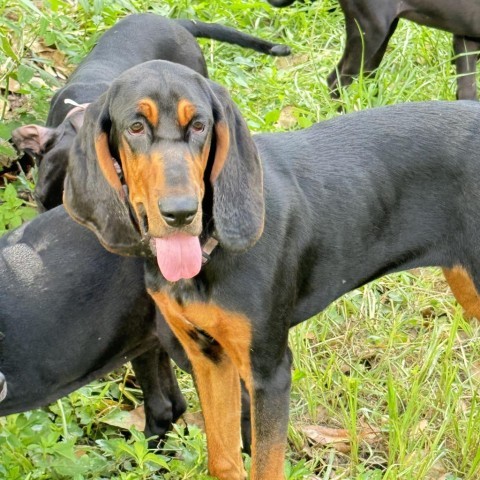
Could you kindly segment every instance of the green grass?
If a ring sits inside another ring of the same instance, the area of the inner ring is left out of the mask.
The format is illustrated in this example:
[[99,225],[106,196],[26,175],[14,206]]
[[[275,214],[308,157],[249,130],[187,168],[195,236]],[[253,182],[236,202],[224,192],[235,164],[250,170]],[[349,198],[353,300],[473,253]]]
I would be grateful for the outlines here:
[[[319,315],[291,331],[291,346],[295,356],[286,472],[289,479],[473,479],[480,479],[479,324],[466,322],[438,270],[426,269],[389,276],[344,296]],[[294,53],[291,59],[274,59],[225,44],[201,40],[211,77],[228,88],[254,132],[298,128],[338,115],[340,105],[346,112],[401,102],[455,98],[455,73],[451,61],[451,38],[446,34],[403,21],[392,39],[380,71],[373,78],[359,77],[334,103],[329,96],[325,79],[340,57],[345,40],[342,15],[334,0],[300,3],[294,8],[276,10],[257,0],[173,1],[154,2],[127,0],[116,2],[81,0],[75,5],[62,1],[0,0],[0,83],[3,95],[0,105],[0,164],[8,164],[15,155],[5,142],[13,128],[22,123],[44,122],[52,90],[62,84],[63,64],[44,58],[35,47],[38,39],[64,53],[71,67],[87,53],[100,34],[126,13],[151,9],[158,13],[224,23],[267,38],[289,43]],[[128,366],[43,409],[0,419],[0,479],[207,479],[205,435],[193,426],[186,436],[180,426],[171,434],[167,444],[171,456],[151,456],[143,434],[104,423],[139,405],[142,399]],[[32,187],[31,179],[22,176],[9,189],[0,189],[0,232],[15,226],[32,214],[28,194]],[[329,427],[343,438],[339,445],[322,444],[315,435],[305,436],[305,428]],[[177,372],[191,412],[198,410],[198,400],[189,375]]]

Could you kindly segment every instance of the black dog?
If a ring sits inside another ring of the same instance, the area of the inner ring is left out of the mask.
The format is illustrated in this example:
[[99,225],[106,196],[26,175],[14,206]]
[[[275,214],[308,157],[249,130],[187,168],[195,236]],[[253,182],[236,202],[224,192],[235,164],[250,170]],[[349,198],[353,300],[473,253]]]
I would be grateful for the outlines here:
[[[206,77],[207,69],[204,57],[195,37],[210,38],[247,47],[269,55],[280,56],[287,55],[291,52],[287,46],[271,43],[235,30],[226,26],[179,19],[170,19],[148,13],[127,16],[103,35],[94,49],[83,61],[69,79],[67,84],[54,95],[45,127],[37,125],[26,125],[15,130],[12,134],[13,140],[19,150],[24,150],[32,153],[40,164],[35,192],[36,201],[41,209],[49,209],[61,204],[64,180],[68,151],[83,121],[85,105],[98,98],[118,75],[132,66],[154,59],[163,59],[188,66]],[[80,105],[65,104],[65,100],[73,101]]]
[[[154,60],[122,74],[99,100],[87,108],[84,125],[72,148],[65,184],[65,208],[75,219],[94,230],[108,250],[147,256],[147,288],[190,357],[205,417],[211,474],[222,479],[237,480],[245,478],[240,453],[240,377],[244,381],[252,399],[252,480],[283,480],[283,463],[287,432],[291,358],[287,348],[288,329],[317,313],[341,295],[387,273],[428,265],[442,265],[456,296],[469,314],[480,315],[480,247],[477,240],[480,229],[478,191],[480,180],[479,141],[480,106],[473,102],[438,102],[400,105],[342,116],[298,132],[258,135],[252,138],[242,116],[224,89],[183,66]],[[202,266],[202,242],[211,259]],[[121,165],[125,186],[116,174],[115,162]],[[220,244],[211,252],[212,237]]]
[[[247,47],[272,55],[285,55],[289,53],[288,47],[267,42],[224,26],[186,20],[170,20],[152,14],[130,15],[101,37],[97,46],[72,75],[67,85],[54,96],[46,125],[59,125],[55,128],[31,125],[19,128],[14,133],[14,138],[19,148],[28,150],[35,154],[41,162],[36,192],[37,199],[43,208],[50,208],[60,203],[63,189],[63,180],[68,149],[83,121],[85,106],[79,107],[64,103],[67,98],[80,102],[88,102],[98,97],[118,74],[130,66],[148,59],[160,57],[187,64],[203,75],[207,75],[205,60],[198,45],[193,36],[217,39]],[[169,426],[183,411],[185,407],[179,392],[170,410],[164,400],[169,394],[175,381],[169,373],[169,360],[162,348],[156,345],[133,361],[134,370],[144,392],[147,426],[146,433],[162,435]],[[100,363],[94,357],[94,351],[88,358],[72,356],[68,368],[76,363],[81,373],[70,386],[62,375],[57,376],[54,382],[45,386],[45,390],[37,389],[35,383],[27,382],[37,394],[24,396],[17,388],[0,408],[0,414],[17,412],[48,403],[71,391],[110,369],[124,349],[136,347],[139,338],[124,336],[111,360],[105,357]],[[163,342],[168,342],[169,351],[185,370],[189,371],[190,366],[168,328],[162,328],[160,334]],[[103,341],[113,340],[115,334],[129,320],[114,313],[104,319]],[[40,342],[43,334],[49,332],[49,338],[56,338],[55,333],[69,328],[68,322],[62,316],[54,317],[44,330],[36,330],[36,339]],[[243,435],[249,445],[248,398],[244,396]],[[63,270],[61,264],[56,272],[52,265],[52,278],[60,278],[59,283],[63,282]],[[26,369],[17,378],[27,378],[36,374],[36,370]],[[85,243],[80,250],[88,249],[90,243]],[[152,342],[148,340],[144,348],[151,346]],[[94,368],[93,372],[87,378],[86,373]],[[38,219],[33,225],[42,225]],[[66,247],[63,243],[60,247],[62,252]],[[38,227],[38,234],[42,233],[42,227]],[[45,297],[44,301],[49,302],[51,297]],[[66,225],[65,229],[70,229],[72,225]],[[125,292],[128,299],[131,292]],[[53,249],[50,254],[57,255]],[[98,356],[104,351],[100,348]],[[16,344],[10,339],[10,345]],[[166,390],[162,393],[163,384]]]
[[[476,79],[476,65],[480,43],[480,3],[475,0],[468,0],[460,2],[453,2],[449,0],[338,0],[345,15],[346,33],[346,46],[342,57],[336,68],[328,77],[327,81],[333,97],[338,97],[338,85],[347,86],[352,83],[354,76],[358,75],[362,66],[366,72],[371,72],[379,66],[384,55],[389,41],[395,30],[401,17],[423,25],[453,33],[453,43],[457,73],[457,98],[475,100],[477,96]],[[296,0],[268,0],[270,4],[279,7],[291,5]]]
[[[94,235],[71,220],[61,206],[41,215],[29,223],[0,238],[0,274],[2,281],[0,292],[0,398],[0,416],[44,406],[131,360],[138,380],[144,393],[147,436],[158,435],[162,437],[176,419],[185,411],[186,405],[171,369],[169,357],[158,341],[156,313],[154,304],[145,289],[143,264],[140,260],[124,258],[105,252]],[[180,350],[174,358],[185,366]]]

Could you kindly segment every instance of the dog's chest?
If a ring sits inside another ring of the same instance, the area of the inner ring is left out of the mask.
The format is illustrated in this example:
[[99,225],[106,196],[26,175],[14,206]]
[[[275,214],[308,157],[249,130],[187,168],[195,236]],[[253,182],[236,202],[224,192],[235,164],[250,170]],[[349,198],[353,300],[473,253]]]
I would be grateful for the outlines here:
[[249,362],[249,354],[252,336],[251,323],[247,317],[241,313],[228,310],[211,301],[188,300],[188,296],[182,295],[179,299],[178,291],[174,288],[165,287],[156,292],[151,290],[149,292],[169,326],[182,344],[190,353],[194,352],[207,358],[215,363],[219,363],[224,359],[226,353],[235,362],[240,369],[245,368]]

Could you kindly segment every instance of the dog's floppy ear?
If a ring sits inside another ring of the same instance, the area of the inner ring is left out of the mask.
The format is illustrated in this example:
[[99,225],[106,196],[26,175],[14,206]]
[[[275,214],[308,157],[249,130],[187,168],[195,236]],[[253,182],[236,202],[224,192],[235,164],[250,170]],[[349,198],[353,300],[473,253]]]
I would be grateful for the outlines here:
[[108,92],[88,107],[86,111],[83,125],[75,140],[70,152],[64,187],[64,196],[63,200],[67,211],[75,220],[94,231],[103,245],[109,250],[121,254],[141,254],[143,250],[139,233],[135,229],[130,215],[125,193],[115,167],[115,161],[111,154],[109,141],[111,125],[109,110]]
[[41,155],[45,150],[47,143],[53,139],[57,133],[57,129],[33,124],[30,124],[19,127],[12,131],[12,139],[18,150],[29,151],[36,155]]
[[215,150],[210,153],[214,158],[210,176],[210,181],[213,187],[213,214],[218,240],[225,247],[235,251],[242,251],[253,245],[263,233],[265,210],[263,188],[263,177],[261,164],[257,149],[243,117],[225,89],[214,82],[208,81],[213,93],[214,133],[214,139],[211,143]]

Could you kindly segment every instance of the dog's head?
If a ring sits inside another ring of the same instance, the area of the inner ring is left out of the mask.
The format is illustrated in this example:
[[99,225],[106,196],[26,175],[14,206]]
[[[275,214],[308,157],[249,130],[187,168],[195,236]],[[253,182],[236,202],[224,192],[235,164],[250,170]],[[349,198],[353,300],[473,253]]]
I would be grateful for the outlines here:
[[38,167],[38,177],[34,193],[34,197],[41,211],[52,209],[62,203],[63,186],[68,160],[68,155],[75,137],[83,122],[84,108],[75,107],[63,122],[57,127],[47,127],[33,124],[21,126],[12,132],[12,139],[18,150],[23,151],[33,158]]
[[[165,61],[153,61],[133,68],[121,75],[104,95],[87,109],[84,125],[71,150],[65,186],[64,202],[72,217],[94,230],[106,248],[117,253],[138,254],[153,245],[163,274],[168,280],[191,277],[198,271],[201,254],[198,238],[208,221],[213,220],[217,238],[222,247],[240,252],[253,245],[262,234],[264,219],[262,169],[255,144],[241,115],[225,89],[185,67]],[[121,169],[124,182],[118,176],[117,161]]]

